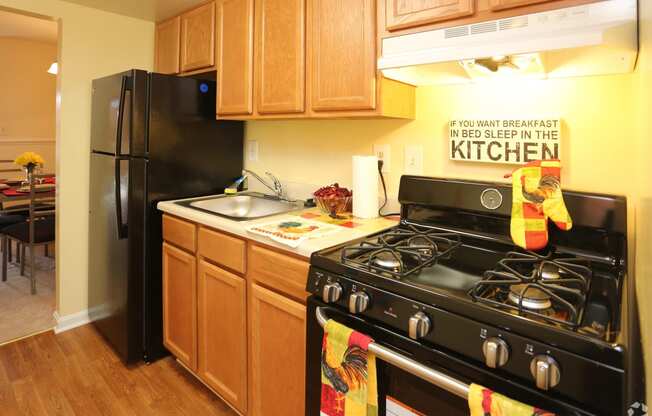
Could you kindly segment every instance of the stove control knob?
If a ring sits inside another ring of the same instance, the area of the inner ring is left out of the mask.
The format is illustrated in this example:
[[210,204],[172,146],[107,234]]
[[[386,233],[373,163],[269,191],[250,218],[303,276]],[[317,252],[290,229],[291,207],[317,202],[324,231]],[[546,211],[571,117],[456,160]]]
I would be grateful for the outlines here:
[[349,298],[349,304],[348,302],[349,311],[354,314],[364,312],[368,307],[370,302],[370,298],[368,294],[362,291],[358,291],[351,294]]
[[330,303],[337,302],[341,297],[343,291],[342,286],[338,283],[328,283],[323,286],[322,293],[322,298],[325,303]]
[[547,355],[538,355],[532,359],[530,366],[530,370],[538,388],[542,390],[548,390],[558,385],[560,381],[561,375],[560,368],[555,359]]
[[509,359],[509,346],[502,338],[492,337],[484,341],[482,349],[485,359],[485,364],[489,367],[494,369],[505,365]]
[[425,337],[430,331],[432,326],[430,318],[426,314],[422,312],[418,312],[409,319],[409,323],[408,327],[409,337],[415,340]]

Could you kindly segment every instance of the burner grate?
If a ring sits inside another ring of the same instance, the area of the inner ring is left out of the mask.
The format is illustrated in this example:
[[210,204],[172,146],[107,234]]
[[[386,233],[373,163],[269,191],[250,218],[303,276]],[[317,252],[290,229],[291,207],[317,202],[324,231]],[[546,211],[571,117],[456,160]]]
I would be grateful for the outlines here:
[[376,273],[387,274],[399,280],[434,264],[440,259],[450,258],[453,251],[462,244],[459,234],[448,232],[440,232],[432,229],[420,228],[408,224],[405,228],[397,228],[372,239],[364,241],[357,245],[344,248],[341,253],[342,263],[355,268]]
[[[509,252],[505,258],[498,262],[496,269],[485,272],[484,278],[471,289],[470,294],[474,301],[510,311],[524,316],[528,316],[575,330],[580,326],[582,310],[585,303],[592,271],[588,260],[572,257],[556,257],[552,252],[546,255],[534,253]],[[537,305],[545,305],[549,307],[538,308]]]

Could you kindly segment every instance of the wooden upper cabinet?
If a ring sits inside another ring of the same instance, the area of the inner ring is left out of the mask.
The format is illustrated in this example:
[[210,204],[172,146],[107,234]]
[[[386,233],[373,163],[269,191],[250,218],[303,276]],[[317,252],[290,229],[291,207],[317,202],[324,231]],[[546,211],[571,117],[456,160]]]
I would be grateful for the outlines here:
[[187,253],[164,242],[163,247],[163,331],[164,345],[185,365],[195,372],[197,368],[197,295],[196,260],[194,254]]
[[305,0],[255,0],[256,51],[255,92],[257,112],[261,114],[300,113],[304,111],[305,89]]
[[311,108],[315,111],[371,110],[376,108],[376,12],[374,0],[345,1],[341,0],[308,0],[308,41],[309,60],[308,70]]
[[[386,3],[386,30],[395,30],[424,25],[431,23],[463,17],[472,15],[475,10],[475,0],[384,0]],[[503,0],[508,2],[511,0]]]
[[556,1],[558,0],[490,0],[490,6],[491,10],[496,11],[518,7],[532,5],[542,3],[547,3]]
[[246,397],[247,387],[247,354],[246,283],[243,278],[203,261],[199,262],[199,287],[198,292],[199,326],[198,330],[199,344],[199,375],[206,383],[243,414],[246,414],[247,401]]
[[249,315],[250,373],[250,416],[305,415],[306,306],[252,283],[250,292]]
[[208,67],[214,66],[215,62],[214,56],[215,52],[215,47],[214,43],[215,35],[215,3],[211,2],[185,13],[181,17],[181,71],[186,72]]
[[216,47],[218,89],[217,97],[217,115],[243,115],[252,114],[253,110],[252,100],[253,96],[253,42],[254,0],[217,0]]
[[176,74],[180,72],[180,34],[181,20],[178,16],[166,21],[156,24],[155,41],[155,71],[159,73],[168,74]]

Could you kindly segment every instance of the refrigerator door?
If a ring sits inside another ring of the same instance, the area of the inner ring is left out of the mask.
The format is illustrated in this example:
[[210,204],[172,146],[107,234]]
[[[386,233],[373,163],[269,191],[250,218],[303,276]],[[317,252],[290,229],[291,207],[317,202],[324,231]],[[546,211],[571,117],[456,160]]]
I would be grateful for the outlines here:
[[129,305],[133,290],[129,283],[129,260],[133,254],[130,250],[128,237],[129,199],[129,182],[130,160],[104,154],[92,153],[90,167],[89,254],[89,315],[94,324],[125,362],[137,355],[137,351],[130,345],[132,340],[139,332],[139,320],[133,317],[134,311]]
[[145,156],[146,138],[147,72],[133,70],[92,81],[92,110],[91,147],[92,151],[122,156]]

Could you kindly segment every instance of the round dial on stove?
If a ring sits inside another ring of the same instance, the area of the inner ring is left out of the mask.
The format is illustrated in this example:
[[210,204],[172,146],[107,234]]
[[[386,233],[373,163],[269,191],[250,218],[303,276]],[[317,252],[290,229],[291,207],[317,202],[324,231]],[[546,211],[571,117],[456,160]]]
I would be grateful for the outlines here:
[[343,291],[342,287],[339,283],[333,282],[335,283],[328,283],[323,286],[322,293],[322,298],[325,303],[330,303],[337,302],[341,297]]
[[490,337],[484,341],[482,348],[485,359],[485,364],[491,368],[496,368],[504,366],[509,359],[509,346],[503,339],[496,337]]
[[370,298],[368,294],[362,291],[356,291],[351,294],[349,298],[349,304],[348,302],[349,311],[354,314],[360,313],[365,311],[368,307],[370,302]]
[[415,340],[425,337],[430,331],[432,326],[430,318],[426,314],[422,312],[418,312],[409,319],[408,328],[409,337]]
[[530,370],[537,387],[542,390],[548,390],[558,385],[561,378],[561,373],[559,365],[554,358],[548,355],[542,354],[543,355],[538,355],[533,358],[530,365]]
[[502,206],[503,198],[501,192],[494,188],[486,188],[481,194],[481,204],[486,208],[492,210],[496,210]]

